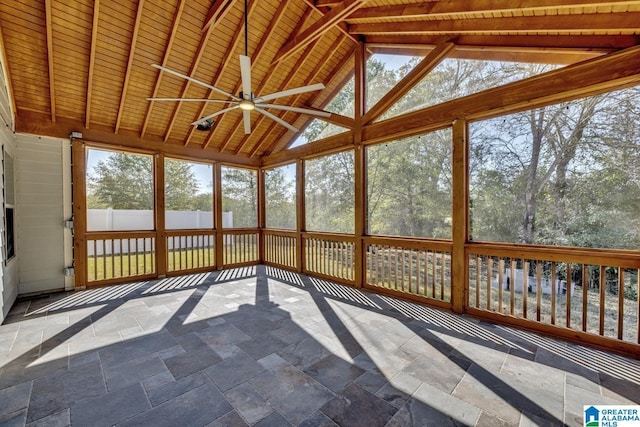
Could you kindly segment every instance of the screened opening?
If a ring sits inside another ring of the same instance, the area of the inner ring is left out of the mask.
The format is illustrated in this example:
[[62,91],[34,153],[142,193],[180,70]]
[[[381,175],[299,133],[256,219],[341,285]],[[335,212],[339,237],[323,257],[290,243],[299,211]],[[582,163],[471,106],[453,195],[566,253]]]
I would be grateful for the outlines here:
[[[446,58],[403,97],[380,117],[377,121],[386,119],[482,91],[488,89],[537,75],[561,67],[557,65],[479,60],[451,58]],[[411,57],[405,65],[394,71],[394,79],[399,81],[409,73],[423,58],[419,57]]]
[[254,170],[222,166],[222,192],[223,228],[254,228],[258,226],[257,217],[257,171]]
[[153,157],[150,155],[90,148],[86,149],[86,167],[87,231],[129,230],[154,230],[153,210],[154,206]]
[[640,245],[640,220],[637,213],[640,208],[640,129],[640,88],[632,88],[470,124],[470,194],[471,236],[472,240],[562,246],[626,249],[636,250]]
[[265,219],[267,228],[282,229],[296,229],[296,164],[290,164],[283,166],[266,170],[265,172]]
[[309,160],[305,162],[305,199],[306,229],[310,231],[317,231],[347,233],[354,233],[354,151],[348,151]]
[[452,151],[451,129],[438,131],[367,147],[368,233],[374,234],[451,239],[451,227],[452,179],[451,173]]
[[366,88],[367,86],[366,103],[367,109],[371,108],[391,90],[407,73],[411,71],[422,58],[413,56],[392,54],[381,54],[377,53],[371,55],[366,62]]
[[209,164],[198,163],[166,158],[165,163],[165,229],[213,229],[213,166]]

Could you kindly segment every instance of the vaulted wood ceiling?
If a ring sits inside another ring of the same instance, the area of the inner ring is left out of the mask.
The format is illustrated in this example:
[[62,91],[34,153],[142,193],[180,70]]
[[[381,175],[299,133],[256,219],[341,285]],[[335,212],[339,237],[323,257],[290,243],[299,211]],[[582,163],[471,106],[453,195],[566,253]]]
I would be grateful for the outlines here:
[[[187,102],[149,102],[146,97],[218,98],[210,90],[150,67],[157,63],[235,94],[241,87],[238,55],[244,53],[244,2],[240,0],[0,0],[1,36],[18,130],[47,133],[89,129],[157,144],[159,143],[255,158],[285,149],[295,133],[253,112],[251,135],[245,136],[239,109],[217,117],[211,131],[196,131],[190,122],[225,107],[220,104]],[[328,86],[324,91],[283,98],[278,103],[303,107],[323,108],[353,73],[353,52],[361,40],[371,52],[399,49],[404,53],[424,52],[446,40],[455,43],[453,56],[474,58],[536,60],[567,63],[638,44],[640,29],[640,1],[529,0],[511,1],[485,0],[456,0],[421,2],[410,0],[249,0],[249,54],[253,62],[253,91],[260,95],[318,82]],[[271,111],[296,127],[303,127],[311,118],[290,112]]]

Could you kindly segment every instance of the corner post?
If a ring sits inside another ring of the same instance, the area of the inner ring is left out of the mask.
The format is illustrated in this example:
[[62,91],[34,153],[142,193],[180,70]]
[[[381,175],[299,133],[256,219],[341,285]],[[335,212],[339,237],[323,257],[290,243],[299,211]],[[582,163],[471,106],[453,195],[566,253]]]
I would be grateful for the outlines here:
[[74,231],[73,235],[74,257],[74,267],[75,281],[74,286],[76,290],[81,289],[85,289],[87,285],[87,251],[86,234],[87,230],[86,201],[86,175],[85,146],[83,141],[74,138],[72,141],[72,167],[73,205]]
[[453,244],[451,258],[452,268],[451,281],[452,293],[451,297],[453,311],[457,313],[463,313],[466,306],[466,299],[468,283],[468,260],[464,249],[469,237],[468,226],[469,222],[468,197],[468,142],[467,122],[463,119],[454,120],[452,135],[453,142],[452,203],[452,236]]
[[363,118],[366,108],[366,47],[363,42],[359,42],[355,52],[355,101],[355,122],[353,131],[354,151],[354,163],[355,201],[354,217],[355,251],[354,279],[356,288],[363,288],[366,278],[364,271],[366,267],[366,252],[364,246],[363,237],[366,233],[366,217],[367,213],[366,200],[366,162],[365,149],[362,143],[362,130]]
[[219,163],[214,163],[214,206],[215,218],[214,227],[216,231],[215,256],[216,262],[216,270],[222,270],[224,266],[224,258],[223,254],[224,246],[224,240],[222,222],[223,215],[222,208],[222,165]]
[[166,234],[165,211],[166,202],[165,199],[165,162],[163,153],[159,153],[154,156],[155,207],[156,249],[156,266],[157,276],[160,278],[166,277],[167,271],[167,264],[168,252]]
[[305,165],[304,160],[298,160],[296,164],[296,231],[296,271],[301,274],[305,269],[304,246],[303,248],[304,241],[302,235],[306,228],[305,217],[305,188],[304,184],[305,180]]

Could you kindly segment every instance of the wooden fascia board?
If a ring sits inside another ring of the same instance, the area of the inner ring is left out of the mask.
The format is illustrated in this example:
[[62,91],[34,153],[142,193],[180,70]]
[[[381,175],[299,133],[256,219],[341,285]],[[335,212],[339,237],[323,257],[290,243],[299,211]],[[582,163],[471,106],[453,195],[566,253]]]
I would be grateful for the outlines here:
[[[165,49],[161,66],[166,66],[171,51],[176,37],[180,22],[181,17],[187,0],[181,0],[175,12],[171,32]],[[141,131],[141,137],[145,136],[146,131],[151,114],[155,102],[150,100],[145,115]],[[153,92],[151,97],[157,97],[158,92],[162,79],[163,73],[161,70],[157,70],[157,75]]]
[[119,130],[125,104],[129,80],[130,79],[137,42],[138,37],[138,33],[142,19],[142,14],[144,7],[144,0],[139,0],[132,38],[127,66],[124,79],[116,121],[115,126],[115,133],[118,133]]
[[620,51],[582,62],[526,79],[487,90],[393,118],[365,126],[363,130],[365,143],[370,144],[413,135],[448,125],[456,119],[479,120],[579,98],[640,83],[640,45]]
[[362,124],[364,125],[376,119],[386,111],[404,96],[443,60],[454,49],[455,45],[450,42],[445,42],[436,47],[401,80],[388,92],[370,109],[364,115],[362,119]]
[[611,32],[640,32],[640,12],[630,12],[628,13],[587,14],[540,16],[513,17],[503,18],[475,18],[455,20],[440,20],[354,24],[349,26],[349,31],[353,34],[365,35],[372,34],[449,34],[470,34],[477,33],[506,34],[510,35],[519,34],[568,34],[584,32],[604,31]]
[[134,149],[148,150],[195,160],[199,159],[225,162],[233,164],[257,167],[260,159],[252,159],[248,157],[216,152],[212,150],[203,150],[199,148],[183,146],[179,141],[164,142],[161,137],[143,139],[137,136],[137,132],[122,130],[121,134],[113,134],[113,128],[99,125],[94,126],[90,129],[84,128],[81,121],[58,117],[55,123],[51,121],[48,114],[42,113],[35,113],[22,111],[16,121],[16,132],[62,138],[68,138],[71,132],[82,132],[84,140],[108,144],[113,146]]
[[549,9],[562,10],[571,8],[590,7],[634,6],[640,4],[639,0],[597,1],[573,0],[523,0],[515,2],[508,2],[496,0],[476,0],[472,1],[440,1],[362,8],[352,14],[348,19],[351,24],[365,20],[394,19],[417,19],[427,17],[435,17],[444,18],[452,15],[465,14],[465,16],[480,16],[493,13],[531,12]]
[[339,6],[333,9],[309,27],[299,34],[294,36],[281,48],[273,62],[275,63],[289,57],[315,40],[331,29],[335,25],[347,17],[364,4],[366,0],[347,0]]

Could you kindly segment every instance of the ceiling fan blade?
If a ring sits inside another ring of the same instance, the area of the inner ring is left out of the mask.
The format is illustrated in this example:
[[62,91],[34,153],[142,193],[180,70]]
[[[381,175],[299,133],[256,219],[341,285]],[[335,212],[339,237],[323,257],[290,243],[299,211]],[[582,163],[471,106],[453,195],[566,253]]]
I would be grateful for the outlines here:
[[258,108],[254,109],[257,111],[280,124],[285,127],[297,133],[299,129],[296,128],[285,121],[274,115],[265,110]]
[[235,100],[239,100],[241,99],[232,94],[196,79],[180,73],[167,68],[156,64],[152,64],[151,66],[176,76],[187,80],[205,87],[217,92],[225,95]]
[[240,64],[242,84],[242,88],[244,99],[251,100],[251,92],[252,94],[251,85],[251,60],[248,56],[240,55]]
[[232,110],[239,108],[236,104],[234,106],[223,109],[207,116],[205,116],[190,124],[192,125],[196,125],[201,122],[210,118],[212,118],[225,113]]
[[223,100],[203,98],[146,98],[146,100],[151,101],[173,101],[196,102],[204,102],[225,103],[237,103],[240,101],[232,100]]
[[248,135],[249,134],[251,133],[251,128],[250,111],[248,110],[243,110],[244,129],[244,133]]
[[321,83],[316,84],[310,85],[286,90],[274,93],[259,97],[254,100],[256,103],[260,103],[272,100],[278,98],[288,96],[295,95],[312,91],[321,90],[326,87]]
[[332,115],[328,112],[319,110],[315,110],[304,108],[289,106],[274,104],[257,104],[256,107],[263,108],[270,108],[279,110],[290,111],[305,114],[313,115],[321,117],[329,117]]

